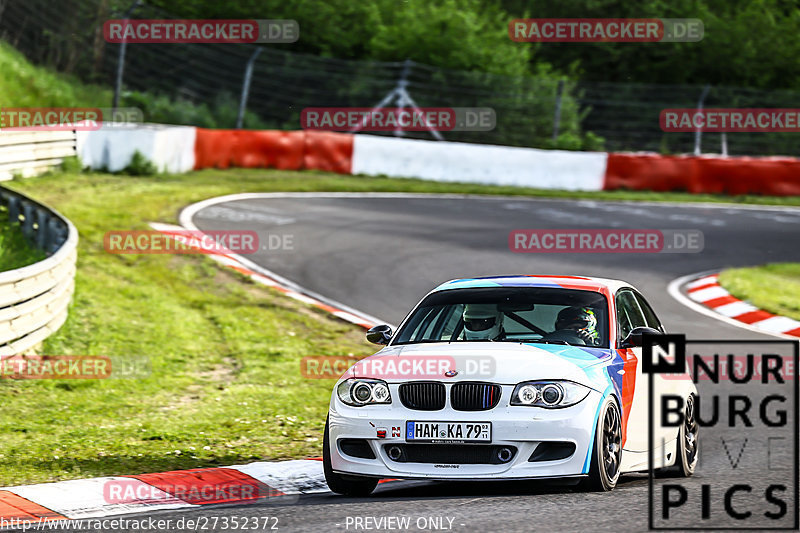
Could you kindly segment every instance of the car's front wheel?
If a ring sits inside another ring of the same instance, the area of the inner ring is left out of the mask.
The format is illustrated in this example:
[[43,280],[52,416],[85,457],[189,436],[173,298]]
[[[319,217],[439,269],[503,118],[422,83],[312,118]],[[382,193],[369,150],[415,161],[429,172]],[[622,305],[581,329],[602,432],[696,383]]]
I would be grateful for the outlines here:
[[681,426],[678,436],[677,455],[675,465],[675,469],[677,474],[684,477],[690,477],[695,471],[699,457],[699,425],[696,418],[696,395],[690,394],[686,401],[683,424]]
[[344,475],[333,472],[331,461],[330,443],[329,434],[329,420],[326,420],[323,442],[323,465],[324,475],[329,488],[332,492],[348,496],[366,496],[373,492],[378,483],[378,479],[359,476]]
[[622,436],[620,411],[614,398],[609,396],[603,402],[597,421],[589,473],[589,477],[585,481],[583,486],[586,490],[597,491],[610,491],[615,487],[620,475],[620,466],[622,450],[621,441]]

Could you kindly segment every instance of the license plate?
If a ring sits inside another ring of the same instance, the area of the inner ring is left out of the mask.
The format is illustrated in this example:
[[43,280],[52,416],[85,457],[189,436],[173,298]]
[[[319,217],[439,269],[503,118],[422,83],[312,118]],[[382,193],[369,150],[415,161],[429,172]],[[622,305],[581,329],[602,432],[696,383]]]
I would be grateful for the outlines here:
[[491,442],[491,422],[477,422],[407,421],[406,426],[406,441],[445,443],[478,442]]

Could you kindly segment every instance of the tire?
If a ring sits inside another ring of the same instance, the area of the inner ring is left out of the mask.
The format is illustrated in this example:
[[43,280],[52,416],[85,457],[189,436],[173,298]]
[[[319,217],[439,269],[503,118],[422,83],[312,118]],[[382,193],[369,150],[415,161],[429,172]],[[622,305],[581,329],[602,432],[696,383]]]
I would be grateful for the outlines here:
[[325,479],[331,491],[338,494],[349,496],[367,496],[372,493],[378,483],[378,479],[360,476],[343,475],[333,472],[332,468],[329,435],[329,420],[326,420],[323,442],[323,467]]
[[620,466],[622,450],[621,441],[621,420],[619,408],[614,398],[610,396],[603,402],[597,421],[589,473],[588,478],[581,484],[584,490],[599,492],[609,491],[614,489],[620,476]]
[[689,477],[694,474],[699,458],[699,425],[696,419],[695,413],[696,407],[696,396],[692,394],[687,398],[684,416],[684,423],[680,426],[676,453],[677,453],[675,465],[671,470],[676,474],[683,477]]

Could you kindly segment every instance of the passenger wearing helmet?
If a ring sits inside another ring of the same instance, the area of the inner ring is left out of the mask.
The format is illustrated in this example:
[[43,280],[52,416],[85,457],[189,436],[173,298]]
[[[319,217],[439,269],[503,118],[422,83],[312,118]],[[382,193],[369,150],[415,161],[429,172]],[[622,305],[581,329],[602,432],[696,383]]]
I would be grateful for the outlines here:
[[597,317],[593,310],[587,307],[567,307],[560,311],[555,322],[555,327],[556,331],[567,330],[574,331],[587,345],[592,346],[600,345],[600,338]]
[[464,336],[466,340],[498,340],[503,334],[503,314],[497,308],[496,304],[466,304],[463,312]]

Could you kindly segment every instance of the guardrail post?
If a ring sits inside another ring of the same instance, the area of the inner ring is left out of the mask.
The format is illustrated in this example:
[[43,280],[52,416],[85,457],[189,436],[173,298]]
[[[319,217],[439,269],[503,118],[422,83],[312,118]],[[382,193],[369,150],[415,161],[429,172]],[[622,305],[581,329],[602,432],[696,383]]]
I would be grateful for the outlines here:
[[9,213],[9,220],[12,222],[19,222],[20,208],[20,203],[18,198],[14,196],[7,196],[8,209]]
[[[695,133],[695,140],[694,155],[698,156],[701,155],[701,145],[702,129],[698,128]],[[707,84],[704,88],[699,99],[697,108],[698,112],[702,112],[703,108],[704,102],[710,90],[711,85]]]
[[22,222],[22,229],[23,233],[28,240],[33,240],[34,235],[33,234],[34,230],[33,225],[34,208],[31,204],[27,202],[22,202],[22,212],[24,219]]
[[59,230],[58,220],[54,217],[49,217],[47,224],[47,228],[46,237],[44,245],[46,252],[49,254],[55,251],[61,244],[61,233]]
[[240,101],[236,124],[236,129],[240,129],[242,128],[252,77],[253,70],[255,61],[262,51],[262,47],[257,47],[247,62]]
[[[112,111],[116,110],[119,104],[119,99],[121,92],[123,80],[124,66],[126,52],[127,42],[124,36],[120,45],[117,68],[112,107]],[[123,19],[127,21],[134,10],[141,5],[142,0],[136,0],[123,15]]]
[[35,240],[37,248],[41,249],[45,249],[48,227],[47,229],[48,214],[44,210],[38,209],[36,211],[36,224],[37,224]]

